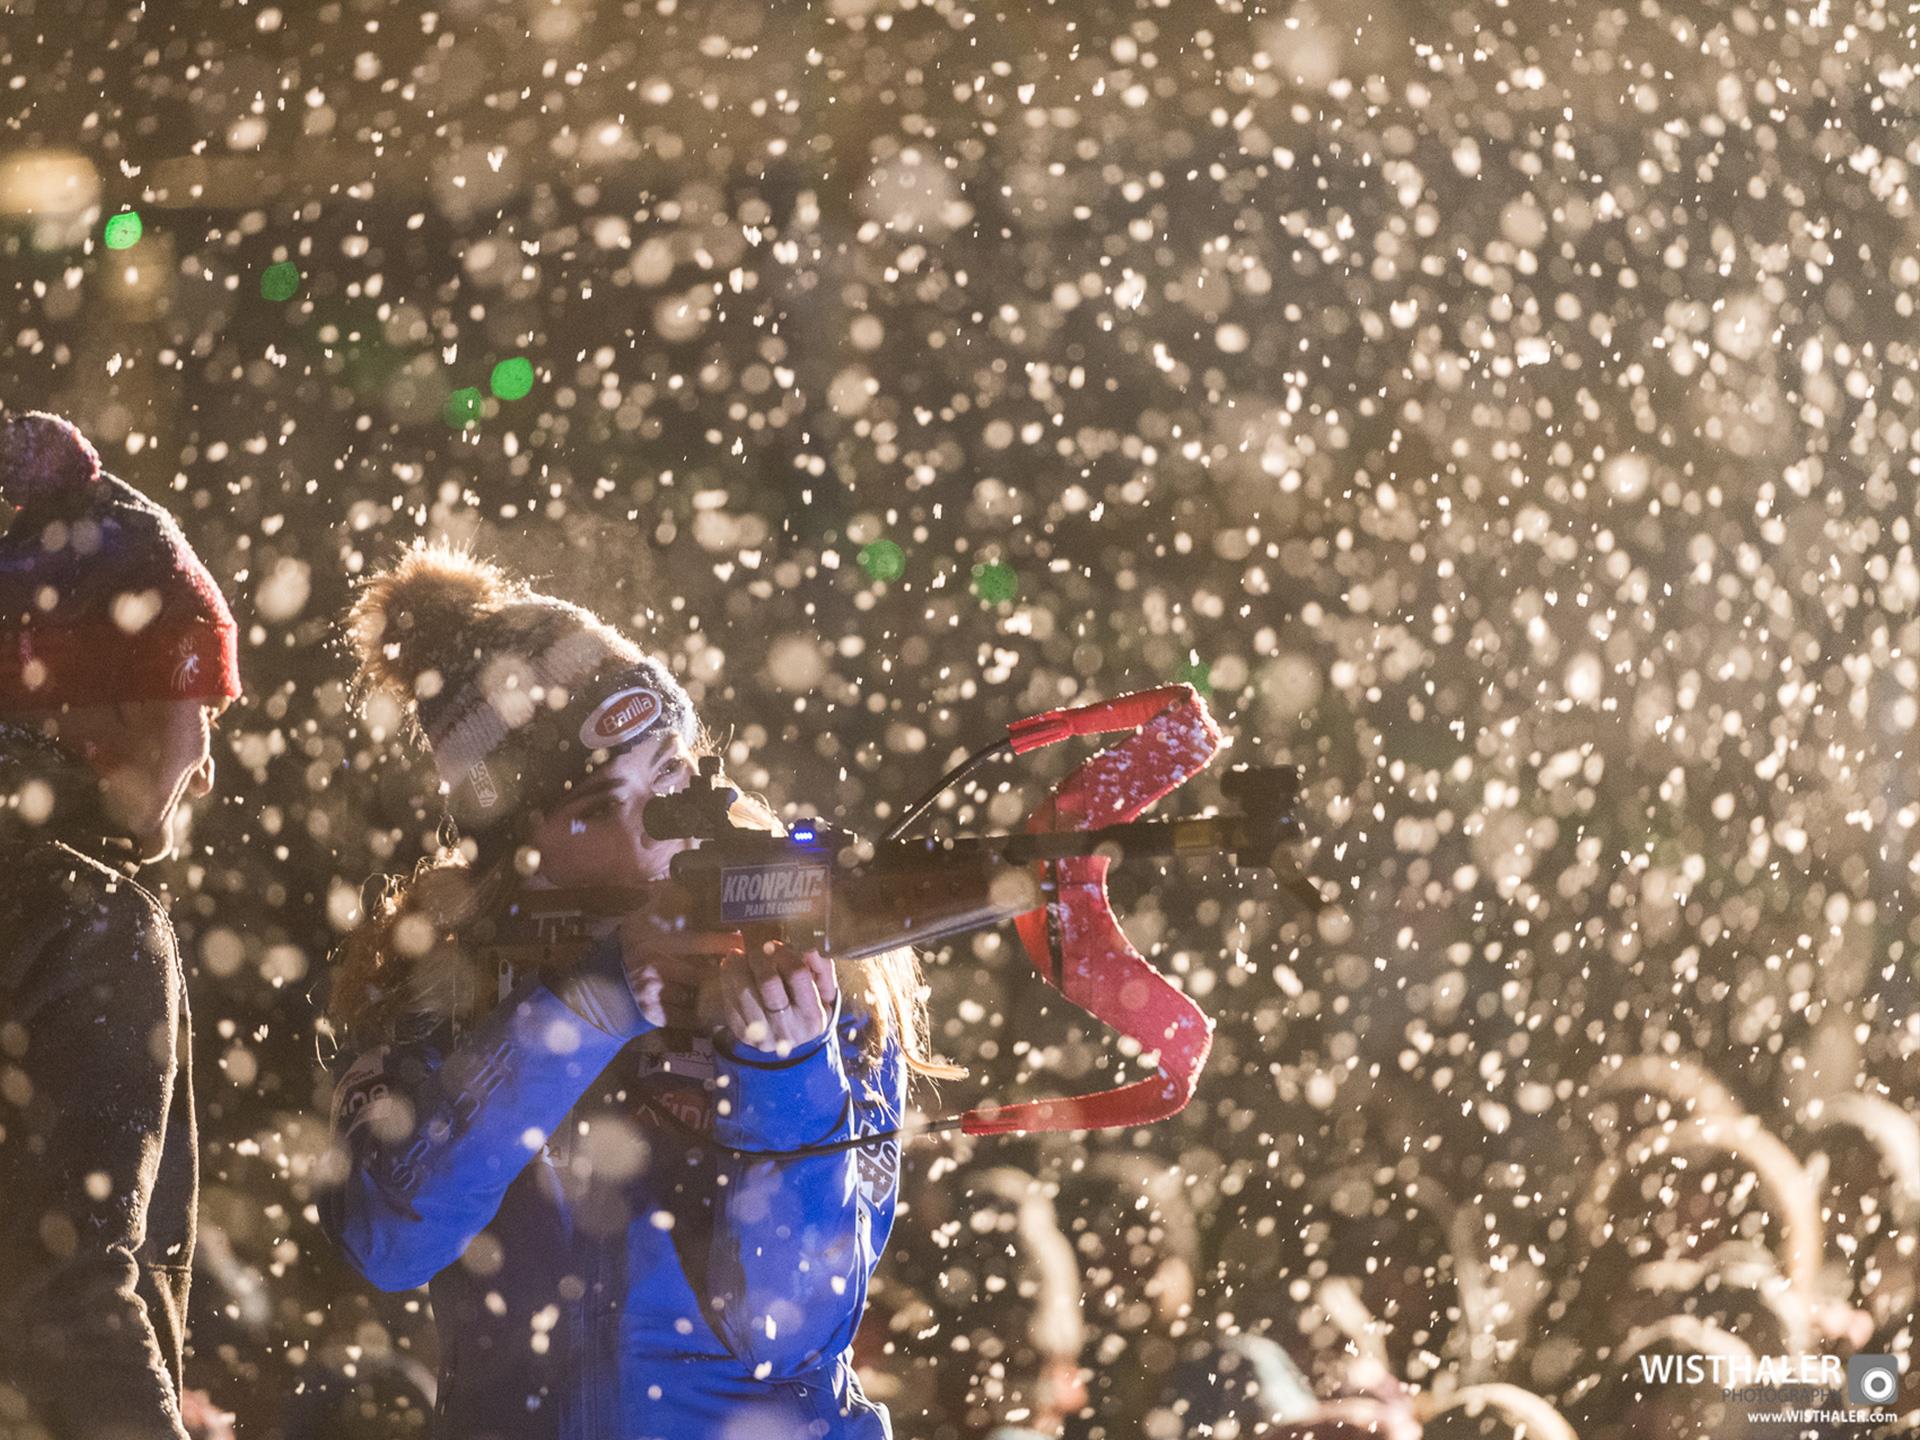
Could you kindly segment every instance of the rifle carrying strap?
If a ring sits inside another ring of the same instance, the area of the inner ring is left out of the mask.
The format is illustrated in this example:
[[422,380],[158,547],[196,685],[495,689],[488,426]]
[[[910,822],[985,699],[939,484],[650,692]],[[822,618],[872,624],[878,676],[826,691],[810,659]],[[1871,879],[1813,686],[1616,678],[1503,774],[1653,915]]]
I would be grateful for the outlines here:
[[[1043,979],[1081,1008],[1159,1058],[1157,1075],[1101,1092],[968,1110],[959,1127],[969,1135],[1110,1128],[1149,1123],[1177,1113],[1189,1102],[1211,1048],[1213,1023],[1195,1002],[1143,958],[1119,929],[1106,889],[1107,857],[1089,856],[1038,862],[1037,873],[1056,887],[1048,905],[1015,918],[1024,945]],[[1011,724],[1008,741],[1018,754],[1068,738],[1133,729],[1133,734],[1080,764],[1029,818],[1027,830],[1093,829],[1134,820],[1149,806],[1206,767],[1220,747],[1221,735],[1200,696],[1188,685],[1173,685],[1072,709],[1049,711]]]

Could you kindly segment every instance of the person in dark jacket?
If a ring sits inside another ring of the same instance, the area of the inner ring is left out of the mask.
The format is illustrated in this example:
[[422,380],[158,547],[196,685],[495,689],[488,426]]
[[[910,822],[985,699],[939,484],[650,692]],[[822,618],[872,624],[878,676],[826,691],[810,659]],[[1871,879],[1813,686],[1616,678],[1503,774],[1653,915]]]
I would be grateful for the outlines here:
[[[932,1071],[911,951],[843,967],[777,946],[770,954],[668,955],[649,915],[628,918],[575,965],[516,972],[486,948],[489,928],[511,898],[533,887],[626,887],[658,882],[682,844],[646,834],[646,801],[688,784],[702,739],[690,698],[668,669],[590,613],[511,581],[493,565],[443,548],[417,548],[368,584],[349,619],[363,688],[402,706],[427,744],[462,843],[429,860],[370,913],[343,949],[328,1010],[345,1062],[333,1105],[342,1174],[322,1217],[360,1273],[385,1290],[430,1284],[442,1355],[435,1433],[464,1440],[699,1440],[889,1436],[887,1414],[863,1395],[849,1357],[870,1274],[890,1233],[897,1191],[898,1141],[766,1159],[742,1153],[818,1148],[899,1127],[909,1067]],[[763,805],[750,818],[777,829]]]
[[131,877],[139,865],[170,850],[181,805],[211,788],[210,727],[239,689],[236,626],[218,588],[168,513],[104,470],[94,449],[67,421],[36,413],[6,421],[0,437],[0,731],[0,1435],[83,1440],[183,1440],[182,1371],[197,1180],[187,998],[173,931],[163,907]]

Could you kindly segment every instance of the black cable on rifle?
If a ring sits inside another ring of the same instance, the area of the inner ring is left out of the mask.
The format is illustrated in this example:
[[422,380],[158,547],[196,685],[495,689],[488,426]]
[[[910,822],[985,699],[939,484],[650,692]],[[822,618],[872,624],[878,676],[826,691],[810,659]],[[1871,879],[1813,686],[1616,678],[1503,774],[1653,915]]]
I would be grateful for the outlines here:
[[983,764],[1003,753],[1013,754],[1010,740],[1004,738],[975,752],[947,773],[927,792],[904,811],[899,820],[882,835],[882,843],[899,839],[912,824],[934,804],[942,793]]

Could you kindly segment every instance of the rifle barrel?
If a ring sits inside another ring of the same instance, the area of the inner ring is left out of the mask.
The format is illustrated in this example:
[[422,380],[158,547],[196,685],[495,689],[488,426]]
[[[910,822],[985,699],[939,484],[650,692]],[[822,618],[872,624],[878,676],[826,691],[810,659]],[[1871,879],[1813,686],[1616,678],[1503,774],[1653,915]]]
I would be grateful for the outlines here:
[[892,865],[924,864],[930,859],[993,858],[1016,864],[1101,854],[1123,859],[1245,852],[1249,864],[1263,864],[1278,842],[1300,836],[1300,825],[1287,817],[1218,815],[1131,822],[1096,829],[904,840],[878,847],[868,866],[880,870]]

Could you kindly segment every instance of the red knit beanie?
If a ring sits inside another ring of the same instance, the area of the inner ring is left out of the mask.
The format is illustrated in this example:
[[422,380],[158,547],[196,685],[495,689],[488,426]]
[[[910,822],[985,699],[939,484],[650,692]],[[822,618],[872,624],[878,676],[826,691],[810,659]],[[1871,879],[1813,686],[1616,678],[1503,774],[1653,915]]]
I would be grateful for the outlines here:
[[9,417],[0,430],[0,672],[0,714],[109,702],[236,698],[240,693],[237,626],[219,589],[170,514],[126,483],[106,473],[94,448],[70,422],[48,413]]

